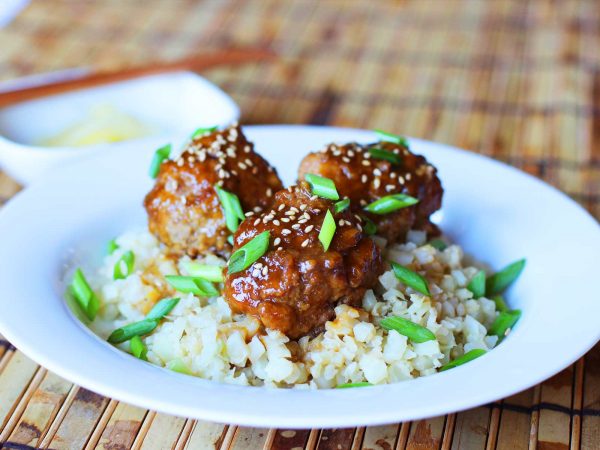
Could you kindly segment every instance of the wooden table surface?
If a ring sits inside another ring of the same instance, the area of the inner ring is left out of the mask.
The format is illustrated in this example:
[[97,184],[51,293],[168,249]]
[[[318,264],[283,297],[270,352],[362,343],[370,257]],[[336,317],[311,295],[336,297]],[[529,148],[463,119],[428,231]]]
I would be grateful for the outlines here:
[[[11,24],[0,30],[0,79],[6,80],[22,76],[81,66],[104,69],[125,67],[157,60],[171,60],[197,52],[251,45],[274,49],[278,56],[275,62],[209,70],[202,74],[225,89],[241,106],[244,123],[308,123],[384,129],[451,144],[499,159],[530,173],[563,190],[596,217],[600,217],[600,1],[453,0],[339,1],[322,0],[182,1],[133,0],[91,1],[34,0]],[[297,431],[247,428],[202,422],[156,413],[114,401],[78,387],[37,365],[4,340],[0,340],[0,444],[1,448],[106,449],[142,448],[323,449],[526,449],[600,449],[600,346],[549,381],[512,397],[468,411],[419,421],[378,427]],[[6,201],[21,188],[7,176],[0,173],[0,202]]]

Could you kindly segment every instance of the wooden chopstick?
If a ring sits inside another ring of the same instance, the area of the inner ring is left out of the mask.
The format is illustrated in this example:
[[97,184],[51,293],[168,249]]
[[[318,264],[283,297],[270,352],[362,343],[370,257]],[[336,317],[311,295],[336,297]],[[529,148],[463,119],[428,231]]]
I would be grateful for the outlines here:
[[253,49],[232,49],[211,53],[197,55],[171,62],[155,63],[148,65],[124,69],[119,71],[97,72],[77,78],[13,90],[0,93],[0,108],[23,101],[60,93],[102,85],[154,74],[186,70],[197,71],[220,65],[230,65],[269,60],[276,55],[268,50],[252,48]]

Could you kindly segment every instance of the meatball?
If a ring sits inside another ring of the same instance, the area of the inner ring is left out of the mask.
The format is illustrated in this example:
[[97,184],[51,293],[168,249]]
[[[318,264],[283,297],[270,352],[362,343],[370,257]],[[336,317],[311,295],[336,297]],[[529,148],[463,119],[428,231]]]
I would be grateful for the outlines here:
[[[364,146],[354,143],[341,146],[331,144],[321,151],[308,154],[303,160],[299,169],[299,179],[304,179],[306,174],[311,173],[332,179],[340,195],[350,199],[353,209],[357,212],[369,204],[385,196],[396,194],[407,194],[419,200],[417,204],[383,215],[378,215],[360,211],[377,225],[377,233],[392,242],[402,241],[410,229],[420,229],[428,231],[432,234],[439,234],[438,228],[429,221],[430,215],[441,207],[443,190],[435,168],[427,162],[423,156],[413,154],[405,145],[388,142],[380,142]],[[380,149],[398,161],[391,162],[376,156],[376,150],[371,154],[369,149]]]
[[[362,232],[361,219],[347,210],[335,214],[333,202],[313,195],[307,182],[300,182],[299,185],[277,192],[270,211],[249,217],[241,224],[234,237],[234,251],[264,231],[270,231],[270,244],[266,253],[244,271],[227,274],[225,282],[225,298],[234,311],[253,315],[260,319],[264,327],[279,330],[291,338],[297,338],[317,329],[334,316],[334,308],[339,302],[359,305],[366,290],[374,286],[383,269],[381,252],[374,242]],[[336,230],[327,252],[318,237],[327,211],[331,211],[336,224]]]
[[239,127],[235,125],[222,131],[215,131],[192,139],[180,156],[162,163],[154,187],[146,196],[144,205],[148,214],[150,231],[176,255],[186,253],[193,257],[200,253],[208,251],[227,255],[231,248],[227,240],[231,232],[227,229],[224,215],[215,186],[220,186],[225,190],[237,195],[244,211],[260,211],[272,202],[274,192],[281,189],[282,185],[275,171],[261,156],[254,152],[252,143],[248,142]]

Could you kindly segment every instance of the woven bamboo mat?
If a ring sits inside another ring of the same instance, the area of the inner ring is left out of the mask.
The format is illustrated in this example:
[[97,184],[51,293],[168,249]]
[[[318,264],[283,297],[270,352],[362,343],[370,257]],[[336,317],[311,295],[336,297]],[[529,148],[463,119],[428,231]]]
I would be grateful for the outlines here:
[[[445,0],[348,1],[308,0],[200,1],[117,0],[100,2],[34,1],[13,23],[0,31],[0,79],[5,79],[77,66],[118,68],[159,59],[174,59],[201,50],[213,50],[246,44],[272,48],[280,55],[275,63],[209,70],[204,75],[227,90],[242,107],[244,123],[310,123],[386,129],[460,146],[510,163],[560,188],[600,218],[600,5],[599,1]],[[111,400],[78,387],[38,366],[4,340],[0,340],[0,444],[1,448],[106,449],[226,448],[237,449],[395,449],[600,449],[600,346],[557,376],[516,396],[468,411],[416,422],[364,428],[302,431],[255,429],[215,424],[164,415]],[[7,201],[20,187],[0,173],[0,201]]]

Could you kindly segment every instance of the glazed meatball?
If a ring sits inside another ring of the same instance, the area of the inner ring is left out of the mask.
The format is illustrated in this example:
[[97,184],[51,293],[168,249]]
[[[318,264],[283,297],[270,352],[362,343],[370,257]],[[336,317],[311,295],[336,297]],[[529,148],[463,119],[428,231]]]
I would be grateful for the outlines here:
[[[331,143],[323,151],[311,153],[304,158],[299,168],[299,179],[304,179],[305,175],[311,173],[332,179],[340,195],[350,199],[353,209],[357,212],[369,204],[385,196],[401,193],[419,199],[417,204],[383,215],[361,212],[374,222],[377,227],[377,233],[392,242],[402,241],[409,229],[418,229],[425,230],[432,234],[439,234],[438,228],[429,221],[430,215],[441,207],[443,191],[436,169],[421,156],[413,154],[406,146],[389,142],[381,142],[365,146],[354,143],[339,146]],[[378,158],[369,152],[369,149],[379,149],[392,153],[399,162],[393,162]]]
[[193,139],[180,156],[162,163],[154,187],[146,196],[144,205],[148,214],[150,231],[176,255],[186,253],[193,257],[200,253],[209,251],[227,255],[232,247],[226,240],[231,233],[227,228],[223,212],[215,185],[237,195],[244,211],[260,211],[272,202],[274,193],[283,187],[275,171],[253,148],[253,144],[247,141],[239,126],[235,125],[227,129],[206,134]]
[[[227,275],[225,283],[225,298],[234,311],[253,315],[260,319],[264,327],[279,330],[291,338],[297,338],[323,326],[326,321],[334,317],[334,307],[341,302],[359,306],[366,289],[373,287],[383,270],[382,256],[378,247],[362,232],[361,219],[352,214],[349,209],[336,214],[333,202],[313,195],[307,183],[301,181],[299,185],[278,192],[269,211],[249,217],[241,224],[234,237],[234,251],[265,231],[270,231],[270,244],[266,253],[245,270]],[[328,209],[332,213],[336,224],[336,230],[327,252],[319,239],[319,234]]]

